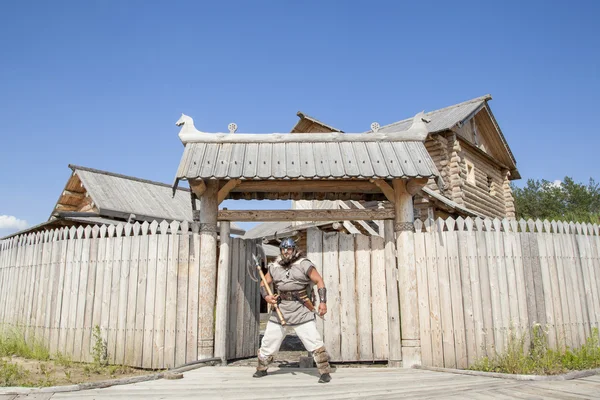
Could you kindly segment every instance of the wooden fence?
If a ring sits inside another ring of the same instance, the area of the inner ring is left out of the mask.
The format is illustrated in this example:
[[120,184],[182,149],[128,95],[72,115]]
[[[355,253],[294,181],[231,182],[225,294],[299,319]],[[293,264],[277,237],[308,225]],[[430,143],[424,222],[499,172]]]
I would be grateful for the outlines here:
[[[317,322],[333,361],[399,360],[399,345],[419,345],[423,365],[465,368],[481,357],[505,350],[509,335],[525,335],[536,322],[546,330],[550,346],[557,348],[581,346],[594,328],[600,327],[600,239],[598,226],[557,222],[467,219],[415,221],[415,232],[402,237],[409,250],[402,252],[403,262],[416,266],[416,282],[407,282],[394,255],[403,251],[391,237],[352,235],[310,229],[307,238],[307,254],[324,278],[328,289],[329,311],[325,320]],[[61,352],[76,361],[91,361],[94,344],[93,327],[99,325],[110,363],[152,368],[166,368],[213,356],[215,287],[203,283],[216,274],[216,267],[199,266],[199,235],[188,231],[188,223],[151,223],[88,228],[66,228],[7,239],[0,243],[0,325],[22,329],[27,338],[35,337],[45,342],[52,353]],[[231,241],[227,335],[227,359],[254,356],[258,346],[259,296],[257,283],[248,278],[248,261],[256,250],[256,241],[235,239]],[[401,336],[399,310],[407,308],[402,302],[412,298],[419,338]],[[213,299],[201,305],[199,299]]]
[[[202,277],[215,271],[202,271],[203,267],[198,265],[199,245],[198,235],[189,233],[187,224],[156,222],[110,226],[62,229],[21,236],[3,241],[0,248],[0,324],[6,327],[14,327],[24,332],[27,338],[34,337],[44,342],[53,354],[59,352],[70,357],[75,361],[91,361],[94,346],[93,327],[99,326],[102,339],[105,344],[109,363],[151,368],[167,368],[213,356],[214,329],[212,320],[214,304],[198,304],[198,298],[212,298],[202,292],[216,290],[202,285]],[[206,306],[208,313],[201,312]]]
[[598,328],[600,320],[600,239],[597,226],[547,221],[532,221],[465,219],[415,222],[416,231],[413,235],[417,276],[419,318],[422,361],[424,365],[464,368],[483,356],[492,356],[505,350],[511,333],[518,338],[528,333],[534,324],[539,323],[547,333],[549,345],[554,348],[574,347],[583,344],[593,328]]

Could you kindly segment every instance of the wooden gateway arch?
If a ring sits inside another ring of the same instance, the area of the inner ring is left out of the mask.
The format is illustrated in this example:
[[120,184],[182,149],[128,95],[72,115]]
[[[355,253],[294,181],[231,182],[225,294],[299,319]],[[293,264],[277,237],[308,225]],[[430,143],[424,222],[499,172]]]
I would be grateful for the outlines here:
[[[416,280],[416,266],[404,260],[414,259],[412,246],[403,234],[413,230],[413,197],[428,181],[439,177],[439,173],[423,144],[427,136],[426,121],[422,114],[416,114],[408,131],[381,134],[376,123],[368,133],[254,134],[237,134],[235,124],[230,124],[228,133],[205,133],[195,129],[192,118],[183,115],[177,123],[181,128],[179,136],[185,147],[176,176],[175,186],[182,180],[187,180],[192,190],[192,196],[201,199],[200,209],[193,212],[199,226],[200,242],[199,264],[203,266],[201,274],[206,286],[214,289],[201,292],[200,302],[206,304],[204,313],[212,313],[213,307],[207,306],[216,304],[213,355],[225,361],[227,341],[229,242],[228,221],[293,221],[384,220],[386,237],[395,247],[386,252],[385,274],[387,280],[399,280],[399,290],[387,297],[388,347],[388,361],[390,366],[409,366],[420,363],[420,346]],[[394,209],[254,210],[219,210],[219,204],[226,199],[359,200],[386,200],[394,204]],[[220,221],[220,259],[217,261],[217,221]]]

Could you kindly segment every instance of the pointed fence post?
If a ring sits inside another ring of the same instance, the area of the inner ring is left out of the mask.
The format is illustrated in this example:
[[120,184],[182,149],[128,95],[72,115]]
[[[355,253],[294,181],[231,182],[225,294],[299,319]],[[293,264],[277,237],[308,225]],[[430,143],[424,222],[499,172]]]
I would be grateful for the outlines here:
[[219,258],[217,277],[217,298],[216,313],[215,336],[215,357],[221,358],[223,366],[227,363],[227,356],[226,352],[227,346],[227,332],[228,310],[229,279],[230,267],[230,221],[220,221],[220,235]]

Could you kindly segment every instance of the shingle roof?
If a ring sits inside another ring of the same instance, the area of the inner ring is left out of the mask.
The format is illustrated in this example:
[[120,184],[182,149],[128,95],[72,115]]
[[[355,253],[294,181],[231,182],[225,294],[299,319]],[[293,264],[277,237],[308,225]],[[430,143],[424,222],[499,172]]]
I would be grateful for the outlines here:
[[[68,165],[73,171],[78,176],[102,217],[114,217],[127,219],[130,214],[135,214],[137,220],[162,220],[193,221],[190,193],[189,189],[181,188],[174,193],[171,185],[113,173],[74,165]],[[244,230],[232,224],[231,229],[233,233],[243,234]],[[196,207],[200,210],[200,202],[196,200]]]
[[362,178],[379,178],[390,179],[394,178],[433,177],[440,175],[421,141],[390,142],[360,141],[346,142],[335,142],[239,143],[187,143],[177,174],[177,179],[299,179]]
[[[428,132],[433,133],[438,132],[452,128],[457,124],[469,118],[472,114],[480,109],[484,105],[486,101],[491,99],[490,94],[444,108],[425,113],[425,115],[430,121],[427,125]],[[381,127],[378,132],[394,132],[408,129],[413,119],[409,118]]]

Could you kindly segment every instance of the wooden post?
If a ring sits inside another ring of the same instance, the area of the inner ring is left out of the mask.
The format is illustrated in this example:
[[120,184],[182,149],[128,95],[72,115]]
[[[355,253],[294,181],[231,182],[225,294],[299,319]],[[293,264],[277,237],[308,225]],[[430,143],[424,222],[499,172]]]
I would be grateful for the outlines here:
[[217,268],[217,220],[218,204],[217,200],[218,186],[218,181],[214,180],[210,180],[206,182],[206,188],[199,198],[201,202],[199,215],[200,247],[199,265],[200,271],[199,302],[198,359],[209,358],[214,357],[214,315]]
[[395,212],[394,230],[396,234],[397,246],[400,313],[401,319],[401,340],[403,367],[409,368],[413,365],[421,365],[420,325],[418,303],[417,278],[414,245],[414,223],[412,194],[414,190],[414,181],[412,191],[407,188],[411,184],[401,180],[394,180],[393,184],[395,200],[394,204]]
[[215,336],[215,357],[221,358],[223,366],[228,362],[226,358],[227,340],[228,303],[229,287],[230,259],[230,221],[222,221],[220,224],[220,243],[219,258],[217,278],[217,300],[216,313]]
[[388,367],[402,367],[402,356],[400,326],[400,312],[398,294],[398,272],[395,257],[394,228],[394,224],[392,220],[384,220],[384,234],[385,246],[384,250],[385,264],[385,277],[387,298],[388,332],[388,348],[389,352],[388,359]]

